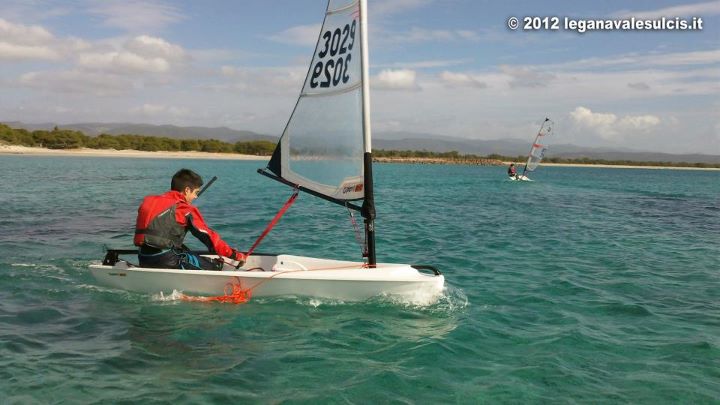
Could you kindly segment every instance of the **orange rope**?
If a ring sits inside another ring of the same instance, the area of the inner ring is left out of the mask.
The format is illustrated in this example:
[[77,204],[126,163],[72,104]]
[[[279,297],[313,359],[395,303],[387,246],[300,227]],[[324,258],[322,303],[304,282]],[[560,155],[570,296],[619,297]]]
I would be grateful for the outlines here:
[[192,296],[181,294],[180,298],[184,301],[193,302],[214,302],[238,304],[242,304],[246,303],[250,300],[252,290],[251,288],[243,289],[241,282],[238,277],[237,283],[228,282],[224,288],[224,295],[220,296]]

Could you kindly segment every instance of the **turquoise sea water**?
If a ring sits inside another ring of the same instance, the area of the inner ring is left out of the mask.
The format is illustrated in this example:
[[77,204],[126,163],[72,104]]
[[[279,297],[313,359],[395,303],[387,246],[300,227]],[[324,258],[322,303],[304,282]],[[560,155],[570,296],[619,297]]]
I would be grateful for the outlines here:
[[[103,246],[130,247],[136,209],[143,195],[167,190],[172,173],[183,166],[220,179],[197,203],[210,223],[232,244],[247,249],[292,191],[254,172],[263,162],[0,156],[0,403],[587,403],[720,403],[720,171],[699,171],[540,167],[531,183],[505,181],[505,168],[463,166],[375,165],[379,261],[435,264],[444,272],[449,289],[436,305],[420,307],[382,300],[348,303],[303,298],[255,299],[245,305],[189,303],[98,287],[86,267],[103,256]],[[359,251],[346,210],[303,194],[261,246],[260,251],[357,260]]]

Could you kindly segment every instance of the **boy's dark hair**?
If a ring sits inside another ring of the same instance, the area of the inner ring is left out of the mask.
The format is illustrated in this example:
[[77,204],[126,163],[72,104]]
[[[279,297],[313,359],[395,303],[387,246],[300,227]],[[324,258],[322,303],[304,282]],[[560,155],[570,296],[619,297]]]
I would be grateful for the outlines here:
[[171,190],[182,192],[184,191],[185,187],[189,187],[192,189],[200,188],[203,184],[201,176],[191,170],[187,169],[181,169],[172,177],[171,186]]

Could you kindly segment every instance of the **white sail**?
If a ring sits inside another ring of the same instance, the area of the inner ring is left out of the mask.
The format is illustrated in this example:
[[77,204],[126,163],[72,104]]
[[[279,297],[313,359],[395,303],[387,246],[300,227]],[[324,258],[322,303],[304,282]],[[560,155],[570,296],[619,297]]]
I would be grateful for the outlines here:
[[369,146],[369,136],[365,140],[363,120],[367,113],[364,109],[365,102],[363,94],[367,87],[363,85],[363,39],[361,33],[360,0],[350,1],[330,0],[328,5],[314,54],[301,93],[268,167],[277,176],[294,184],[338,200],[354,200],[364,198],[363,154]]
[[548,147],[548,141],[547,137],[552,134],[554,127],[554,123],[550,119],[546,118],[541,127],[532,145],[524,171],[525,172],[530,172],[535,170],[543,159]]

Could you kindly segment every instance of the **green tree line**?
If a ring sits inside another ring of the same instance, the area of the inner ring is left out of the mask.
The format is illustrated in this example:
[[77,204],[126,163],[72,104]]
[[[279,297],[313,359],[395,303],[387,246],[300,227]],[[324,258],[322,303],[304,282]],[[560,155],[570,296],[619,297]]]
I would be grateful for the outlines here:
[[193,151],[231,153],[270,156],[274,150],[275,143],[267,141],[252,141],[231,143],[213,139],[176,139],[172,138],[129,134],[115,135],[102,134],[94,137],[88,136],[79,131],[69,130],[61,130],[56,127],[51,131],[43,130],[29,131],[25,129],[12,128],[4,124],[0,124],[0,141],[13,145],[19,145],[31,147],[42,147],[52,149],[67,149],[82,148],[151,151]]

